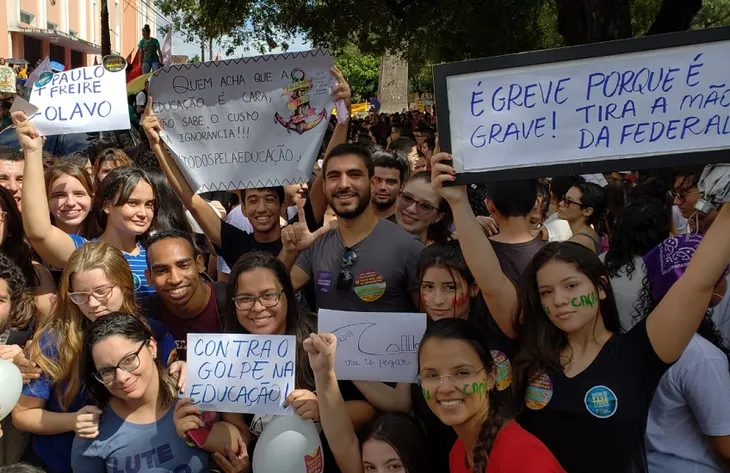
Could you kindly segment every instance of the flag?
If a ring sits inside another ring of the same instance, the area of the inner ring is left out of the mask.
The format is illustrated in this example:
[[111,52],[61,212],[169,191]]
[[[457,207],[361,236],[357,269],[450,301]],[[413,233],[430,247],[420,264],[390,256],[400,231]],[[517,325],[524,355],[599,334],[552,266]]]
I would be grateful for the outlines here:
[[127,83],[131,82],[134,79],[142,74],[142,69],[139,63],[139,59],[140,51],[138,48],[136,52],[133,59],[130,59],[133,53],[128,54],[127,61],[131,68],[128,68],[126,78]]
[[168,66],[172,64],[172,26],[170,26],[161,48],[162,56],[162,60],[163,66]]
[[41,73],[46,72],[51,72],[50,61],[49,56],[46,56],[42,62],[33,70],[29,77],[27,81],[28,87],[32,88],[33,86],[40,78]]

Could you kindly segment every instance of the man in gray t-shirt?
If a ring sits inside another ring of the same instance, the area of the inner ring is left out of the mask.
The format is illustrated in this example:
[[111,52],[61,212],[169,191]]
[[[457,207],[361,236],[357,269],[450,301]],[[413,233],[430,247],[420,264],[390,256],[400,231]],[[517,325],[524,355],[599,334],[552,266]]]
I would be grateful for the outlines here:
[[290,225],[282,231],[283,248],[280,258],[290,270],[294,288],[298,289],[309,282],[313,283],[317,307],[326,309],[377,312],[407,312],[415,310],[413,294],[417,294],[417,261],[424,246],[418,239],[395,224],[379,218],[371,206],[370,182],[374,174],[370,152],[364,147],[354,144],[345,144],[334,147],[323,164],[325,196],[338,218],[338,228],[324,232],[320,230],[312,234],[305,225]]
[[[407,312],[415,309],[410,293],[417,288],[416,266],[423,244],[414,236],[408,233],[397,225],[381,218],[368,237],[351,247],[346,255],[342,238],[338,230],[331,230],[316,240],[312,247],[302,253],[296,261],[296,266],[309,276],[313,282],[317,307],[327,309],[375,312]],[[356,255],[354,264],[346,268],[352,276],[352,284],[339,282],[345,278],[340,276],[343,269],[343,257],[351,256],[353,251]]]

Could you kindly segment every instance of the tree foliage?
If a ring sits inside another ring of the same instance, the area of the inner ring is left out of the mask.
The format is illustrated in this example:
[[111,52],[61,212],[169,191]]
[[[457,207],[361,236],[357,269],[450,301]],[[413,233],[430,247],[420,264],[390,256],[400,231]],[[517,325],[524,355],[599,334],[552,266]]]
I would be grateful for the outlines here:
[[348,44],[343,48],[334,51],[336,56],[335,65],[342,71],[348,82],[351,88],[354,103],[362,102],[368,98],[377,95],[377,90],[379,77],[380,59],[374,56],[361,53],[354,44]]

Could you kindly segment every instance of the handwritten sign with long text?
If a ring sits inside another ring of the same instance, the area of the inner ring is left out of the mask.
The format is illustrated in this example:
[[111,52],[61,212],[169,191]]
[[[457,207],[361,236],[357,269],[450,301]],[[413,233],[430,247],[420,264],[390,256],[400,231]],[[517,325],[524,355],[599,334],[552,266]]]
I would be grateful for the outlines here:
[[318,332],[323,333],[334,333],[338,340],[335,362],[335,371],[339,380],[354,380],[415,383],[417,378],[418,365],[417,352],[426,327],[426,315],[417,313],[396,313],[354,312],[320,309],[318,319]]
[[188,334],[187,343],[187,365],[188,369],[187,382],[189,397],[205,411],[287,415],[291,414],[291,410],[283,407],[284,402],[289,393],[294,390],[296,337],[276,335],[219,334]]
[[[730,40],[705,43],[573,60],[448,75],[446,81],[451,149],[458,172],[477,172],[564,163],[577,163],[730,148]],[[482,59],[484,68],[491,61],[510,62],[505,58]],[[550,51],[532,53],[546,58]]]
[[33,123],[41,135],[46,136],[69,133],[90,132],[130,129],[129,110],[126,96],[125,71],[109,72],[102,65],[74,69],[53,74],[51,80],[42,85],[34,84],[29,101],[39,109],[33,119]]
[[207,191],[267,187],[300,183],[308,180],[329,122],[330,112],[334,106],[329,91],[334,82],[330,72],[333,62],[331,54],[323,49],[298,53],[290,53],[194,64],[176,65],[157,71],[151,81],[152,110],[159,118],[164,131],[161,137],[174,154],[182,171],[193,188],[200,192]]

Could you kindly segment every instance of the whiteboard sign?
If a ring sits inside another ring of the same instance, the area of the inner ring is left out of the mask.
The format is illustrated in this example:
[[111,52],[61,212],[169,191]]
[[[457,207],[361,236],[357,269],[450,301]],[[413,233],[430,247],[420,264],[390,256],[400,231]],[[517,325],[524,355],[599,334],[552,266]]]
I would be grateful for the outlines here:
[[284,407],[285,398],[294,390],[296,342],[295,336],[232,334],[191,334],[187,338],[187,392],[193,403],[208,411],[284,415],[290,415],[292,410]]
[[126,130],[130,128],[129,111],[126,90],[126,75],[124,71],[110,72],[100,65],[68,70],[53,74],[49,81],[42,84],[34,84],[29,101],[40,109],[33,117],[33,123],[41,135],[47,136],[71,133],[92,132],[116,130]]
[[334,82],[330,70],[333,64],[332,54],[324,49],[193,64],[175,65],[156,71],[151,81],[152,111],[159,117],[163,130],[161,138],[172,152],[181,170],[193,189],[199,192],[268,187],[308,182],[328,125],[333,103],[330,93]]
[[396,382],[415,383],[418,370],[418,348],[426,328],[426,315],[418,313],[389,313],[340,311],[320,309],[318,319],[318,332],[323,333],[333,333],[338,340],[335,362],[335,371],[338,379],[345,380]]
[[[639,39],[435,66],[436,93],[449,110],[439,109],[439,129],[448,128],[446,142],[454,156],[456,171],[469,173],[566,164],[572,164],[573,172],[579,174],[584,163],[611,161],[612,166],[601,170],[617,169],[615,160],[730,148],[730,29],[720,29],[723,40],[646,50],[645,42],[651,40],[653,45],[668,38]],[[696,31],[681,37],[696,38]],[[598,50],[615,53],[598,56]],[[592,57],[580,58],[581,53]]]

